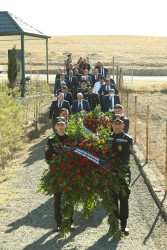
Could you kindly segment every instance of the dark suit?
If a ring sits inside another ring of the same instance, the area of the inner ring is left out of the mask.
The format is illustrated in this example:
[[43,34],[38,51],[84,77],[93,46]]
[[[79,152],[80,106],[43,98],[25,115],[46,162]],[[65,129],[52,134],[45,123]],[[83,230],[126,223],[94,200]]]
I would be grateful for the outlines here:
[[88,93],[84,95],[85,100],[87,100],[89,102],[90,110],[91,111],[95,109],[95,107],[99,105],[100,104],[99,95],[94,93],[90,94]]
[[[90,112],[90,108],[89,104],[87,100],[82,99],[83,109],[81,110],[85,110],[88,114]],[[75,114],[78,112],[80,112],[78,106],[78,100],[77,100],[73,102],[72,109],[72,113]]]
[[58,91],[61,87],[61,85],[60,85],[62,81],[65,82],[65,80],[62,80],[58,79],[57,81],[56,79],[54,90],[54,94],[57,94],[57,89]]
[[124,133],[128,133],[129,127],[129,123],[130,123],[128,118],[123,115],[123,121],[125,125],[124,130],[123,128]]
[[71,109],[68,101],[64,100],[63,101],[61,108],[58,107],[58,100],[54,101],[53,101],[50,108],[49,115],[49,119],[52,119],[53,121],[53,125],[55,121],[55,118],[59,116],[60,112],[60,109],[63,108],[67,108],[69,112],[69,115],[71,115]]
[[66,92],[68,93],[64,94],[64,100],[68,101],[70,105],[71,107],[73,103],[73,98],[71,93],[70,92]]
[[100,76],[99,72],[96,79],[96,75],[92,74],[94,75],[91,75],[92,79],[93,87],[95,83],[99,81],[99,76]]
[[75,74],[73,75],[77,78],[78,84],[80,82],[82,78],[82,74],[79,74],[79,72],[76,76]]
[[[108,73],[108,69],[106,68],[101,69],[103,68],[99,68],[98,73],[99,71],[99,74],[105,78],[107,73]],[[103,74],[102,72],[103,69]]]
[[[101,94],[102,96],[102,91],[103,93],[103,95],[107,95],[109,92],[108,90],[107,92],[107,87],[106,86],[108,85],[105,84],[103,85],[102,85],[98,92],[100,96]],[[108,89],[114,89],[115,91],[116,96],[118,94],[118,90],[116,88],[114,84],[110,84],[109,86],[111,87]]]
[[72,86],[73,85],[75,85],[77,89],[78,85],[78,81],[76,77],[74,75],[72,78],[72,82],[68,76],[65,81],[68,88],[70,89]]
[[102,101],[102,112],[106,113],[107,111],[108,113],[109,109],[114,109],[114,105],[116,104],[120,104],[120,99],[118,95],[114,95],[113,99],[114,97],[114,103],[112,106],[112,102],[110,97],[108,96],[110,95],[108,95],[104,97]]

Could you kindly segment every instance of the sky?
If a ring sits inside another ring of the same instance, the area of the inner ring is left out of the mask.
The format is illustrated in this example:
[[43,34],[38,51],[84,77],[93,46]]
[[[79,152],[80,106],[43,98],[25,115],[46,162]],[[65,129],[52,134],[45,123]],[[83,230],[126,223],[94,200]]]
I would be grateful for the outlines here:
[[156,36],[167,36],[167,30],[166,26],[167,20],[167,1],[165,0],[100,0],[44,0],[1,0],[0,11],[9,11],[30,25],[49,36],[56,35],[133,35]]

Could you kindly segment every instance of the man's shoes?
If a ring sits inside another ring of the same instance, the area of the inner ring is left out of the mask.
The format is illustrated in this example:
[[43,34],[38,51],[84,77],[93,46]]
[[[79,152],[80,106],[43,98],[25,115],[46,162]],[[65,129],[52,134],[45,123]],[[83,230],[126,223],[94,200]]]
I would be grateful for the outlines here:
[[75,225],[72,223],[70,227],[70,230],[73,231],[75,230]]
[[129,230],[126,226],[125,228],[121,228],[122,233],[126,236],[130,235],[129,234]]
[[52,230],[55,232],[59,232],[60,231],[60,227],[57,227]]

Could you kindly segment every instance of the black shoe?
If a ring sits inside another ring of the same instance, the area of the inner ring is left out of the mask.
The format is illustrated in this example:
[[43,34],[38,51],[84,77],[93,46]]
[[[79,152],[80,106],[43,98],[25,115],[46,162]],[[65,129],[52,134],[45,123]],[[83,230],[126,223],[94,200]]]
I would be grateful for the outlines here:
[[57,227],[52,230],[55,232],[59,232],[60,231],[60,227]]
[[126,236],[130,235],[129,234],[129,230],[126,226],[125,228],[121,228],[122,233]]

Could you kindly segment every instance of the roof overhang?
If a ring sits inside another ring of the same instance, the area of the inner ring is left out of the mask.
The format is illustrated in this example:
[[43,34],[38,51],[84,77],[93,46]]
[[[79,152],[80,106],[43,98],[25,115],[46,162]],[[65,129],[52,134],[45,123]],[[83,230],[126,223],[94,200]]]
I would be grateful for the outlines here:
[[35,34],[34,34],[23,32],[14,33],[16,32],[12,33],[0,33],[0,41],[18,40],[20,40],[21,35],[24,35],[24,39],[27,40],[33,40],[44,39],[50,38],[52,37],[43,35]]

